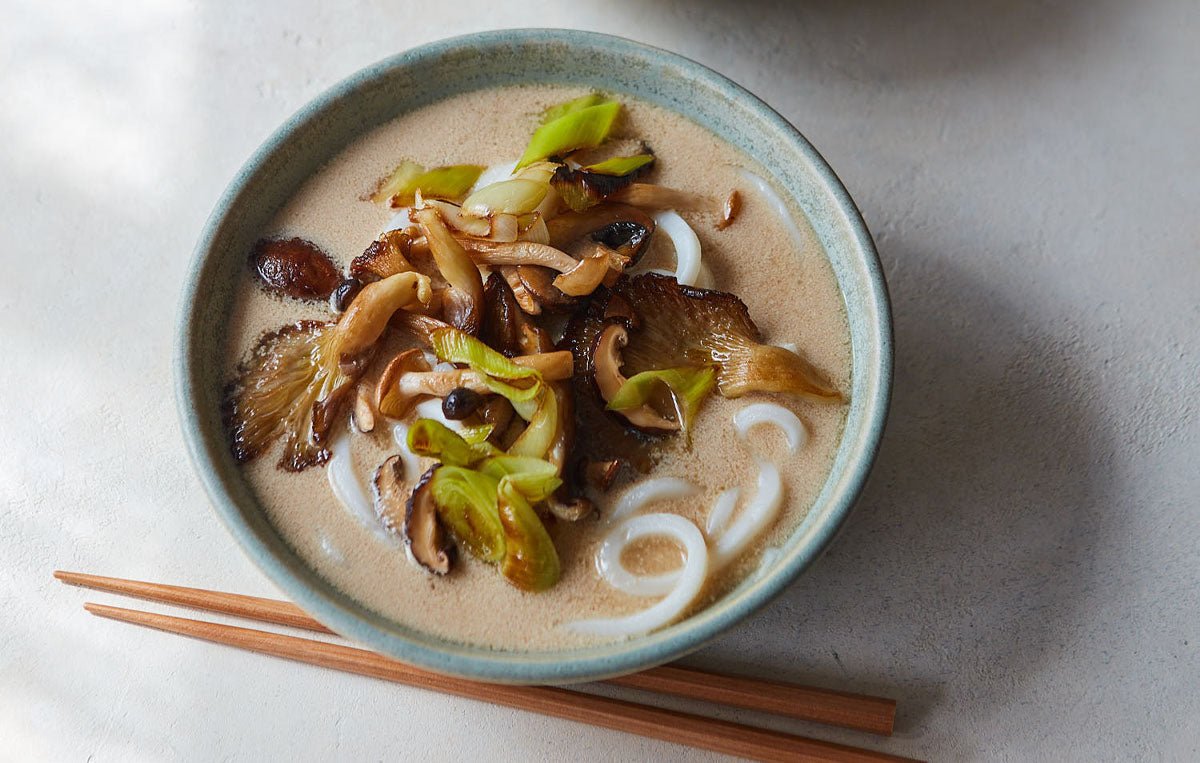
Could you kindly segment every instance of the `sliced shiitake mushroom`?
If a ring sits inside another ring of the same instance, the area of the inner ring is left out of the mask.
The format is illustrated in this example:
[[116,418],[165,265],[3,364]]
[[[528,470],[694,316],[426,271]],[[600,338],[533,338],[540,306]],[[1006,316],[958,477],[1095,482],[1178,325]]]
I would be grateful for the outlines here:
[[430,482],[439,467],[436,465],[424,473],[409,493],[404,479],[402,458],[398,455],[389,457],[377,471],[374,480],[376,510],[386,526],[400,534],[411,560],[427,571],[440,576],[450,572],[454,557],[454,547],[441,525],[429,488]]
[[[612,321],[603,327],[596,338],[592,353],[593,379],[597,392],[606,403],[612,400],[627,380],[620,370],[623,364],[622,351],[629,341],[628,329],[621,321]],[[664,417],[647,404],[633,408],[615,412],[639,430],[649,433],[661,433],[677,431],[682,427],[679,422]]]
[[485,307],[484,320],[480,332],[480,339],[493,348],[507,356],[539,353],[553,348],[544,330],[534,324],[519,306],[516,296],[501,273],[493,272],[484,285]]
[[326,253],[313,243],[301,238],[284,239],[264,239],[257,242],[251,255],[251,264],[265,289],[298,299],[327,299],[338,285],[340,279],[336,268]]

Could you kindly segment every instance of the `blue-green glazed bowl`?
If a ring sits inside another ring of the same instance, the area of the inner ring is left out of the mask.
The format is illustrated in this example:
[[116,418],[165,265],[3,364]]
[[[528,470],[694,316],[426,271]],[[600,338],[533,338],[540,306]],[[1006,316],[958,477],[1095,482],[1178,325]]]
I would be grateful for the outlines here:
[[[891,386],[892,340],[886,285],[872,240],[856,207],[836,175],[802,135],[762,101],[718,73],[672,53],[611,36],[568,30],[505,30],[458,37],[408,51],[360,71],[311,102],[272,135],[244,166],[220,199],[199,240],[183,297],[176,358],[178,403],[185,435],[199,474],[218,512],[247,553],[298,605],[337,632],[376,651],[431,670],[488,681],[514,683],[566,683],[607,677],[643,669],[685,655],[749,616],[789,585],[826,547],[852,508],[875,456],[885,422]],[[814,506],[768,570],[686,620],[647,636],[605,646],[532,653],[465,646],[416,631],[367,609],[319,577],[287,546],[267,520],[230,453],[220,414],[225,327],[238,281],[245,277],[245,255],[267,222],[309,175],[365,132],[408,111],[456,94],[491,87],[527,83],[563,83],[631,95],[684,115],[749,153],[771,173],[771,179],[805,214],[827,252],[846,303],[852,342],[852,384],[845,432],[830,475]]]

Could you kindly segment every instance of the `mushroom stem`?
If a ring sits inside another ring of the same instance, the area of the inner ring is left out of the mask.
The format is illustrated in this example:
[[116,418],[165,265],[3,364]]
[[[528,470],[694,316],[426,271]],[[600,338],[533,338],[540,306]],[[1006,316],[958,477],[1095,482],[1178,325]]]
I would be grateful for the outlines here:
[[478,264],[498,266],[503,265],[542,265],[563,273],[570,272],[579,262],[563,251],[548,245],[529,241],[501,242],[464,238],[459,241],[469,253],[473,261]]

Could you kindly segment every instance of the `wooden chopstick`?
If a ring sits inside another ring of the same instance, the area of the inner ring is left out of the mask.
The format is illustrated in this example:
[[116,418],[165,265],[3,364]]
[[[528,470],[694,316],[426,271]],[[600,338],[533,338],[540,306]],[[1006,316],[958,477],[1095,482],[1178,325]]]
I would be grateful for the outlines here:
[[[611,684],[716,703],[885,735],[892,734],[896,705],[894,700],[772,681],[719,674],[676,665],[667,665],[607,680]],[[270,623],[327,633],[331,631],[290,602],[207,590],[56,570],[53,576],[68,584]]]
[[877,752],[609,698],[552,687],[490,685],[418,670],[367,650],[281,634],[92,603],[86,603],[85,609],[99,616],[301,662],[418,687],[689,746],[766,761],[901,761],[906,759]]

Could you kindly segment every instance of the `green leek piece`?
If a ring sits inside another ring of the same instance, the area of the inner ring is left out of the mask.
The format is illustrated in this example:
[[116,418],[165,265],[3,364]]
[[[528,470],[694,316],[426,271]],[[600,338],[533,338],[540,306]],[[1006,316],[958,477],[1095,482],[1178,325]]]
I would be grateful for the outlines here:
[[[559,425],[558,416],[559,404],[557,396],[553,390],[543,385],[541,394],[537,400],[537,407],[527,419],[528,424],[508,450],[511,455],[543,459],[552,447]],[[523,411],[518,407],[518,413],[525,417]]]
[[436,420],[423,418],[415,422],[408,432],[407,443],[409,450],[414,454],[439,460],[444,464],[453,466],[472,467],[481,461],[501,452],[488,442],[470,443],[457,433]]
[[479,471],[499,481],[507,477],[529,502],[536,503],[546,499],[562,485],[562,481],[558,476],[558,468],[552,463],[543,459],[506,455],[499,455],[487,459],[477,467]]
[[[537,370],[519,365],[469,334],[454,328],[440,328],[430,333],[430,340],[435,353],[442,361],[466,364],[484,377],[484,382],[492,392],[502,395],[515,404],[535,399],[542,388],[542,376]],[[524,382],[525,386],[516,385],[511,382]]]
[[715,368],[711,366],[698,367],[681,367],[641,372],[626,380],[606,406],[612,410],[622,411],[639,407],[648,403],[660,384],[665,384],[673,399],[680,424],[685,434],[689,431],[694,417],[705,397],[714,388],[716,377]]
[[501,571],[512,584],[523,590],[535,592],[547,590],[557,582],[560,576],[560,562],[553,542],[538,516],[510,476],[500,480],[497,491],[497,508],[505,542]]
[[599,146],[607,137],[622,106],[614,100],[572,111],[544,124],[535,131],[523,155],[517,165],[517,169],[552,156],[559,156],[577,149]]
[[476,426],[464,426],[458,433],[466,442],[475,445],[486,442],[493,432],[495,428],[493,424],[484,424]]
[[583,168],[585,171],[605,175],[622,177],[632,173],[654,162],[656,157],[652,154],[640,154],[629,156],[612,158]]
[[465,467],[443,465],[437,469],[430,483],[430,488],[439,517],[450,532],[471,554],[486,562],[495,564],[505,558],[505,531],[499,516],[497,502],[498,482],[491,477]]
[[379,203],[388,202],[394,207],[408,206],[414,203],[415,192],[419,190],[425,198],[457,200],[465,196],[478,179],[484,168],[476,165],[455,165],[439,167],[428,170],[413,162],[406,160],[400,164],[372,196],[372,200]]
[[549,107],[543,111],[541,123],[546,124],[573,112],[605,102],[606,98],[602,94],[593,92],[572,100]]

